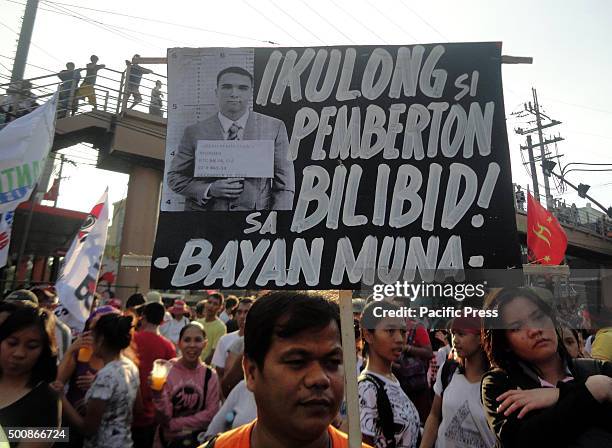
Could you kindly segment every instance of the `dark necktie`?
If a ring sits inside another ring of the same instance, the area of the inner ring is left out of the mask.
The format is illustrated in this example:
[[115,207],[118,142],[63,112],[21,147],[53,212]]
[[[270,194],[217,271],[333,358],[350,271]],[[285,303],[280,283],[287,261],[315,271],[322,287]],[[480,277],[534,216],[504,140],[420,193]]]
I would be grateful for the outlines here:
[[241,128],[242,127],[238,126],[234,121],[229,129],[228,134],[228,140],[238,140],[239,138],[238,133]]

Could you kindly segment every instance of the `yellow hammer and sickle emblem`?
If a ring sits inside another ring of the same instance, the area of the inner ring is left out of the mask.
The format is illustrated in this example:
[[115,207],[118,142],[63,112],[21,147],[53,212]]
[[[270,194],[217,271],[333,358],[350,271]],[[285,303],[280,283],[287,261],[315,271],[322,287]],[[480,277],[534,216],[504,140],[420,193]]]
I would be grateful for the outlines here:
[[536,229],[536,227],[533,228],[534,234],[539,238],[546,242],[546,243],[550,248],[550,242],[548,238],[544,235],[545,231],[550,237],[551,233],[549,229],[543,225],[542,226],[539,222],[536,226],[540,229]]

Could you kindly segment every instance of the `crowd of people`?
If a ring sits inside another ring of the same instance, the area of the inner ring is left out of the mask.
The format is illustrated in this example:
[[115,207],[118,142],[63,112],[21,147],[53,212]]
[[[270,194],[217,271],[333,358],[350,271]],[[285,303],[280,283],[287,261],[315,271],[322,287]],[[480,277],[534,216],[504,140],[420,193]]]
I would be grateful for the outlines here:
[[[281,291],[263,293],[258,297],[236,297],[217,291],[204,291],[205,298],[190,306],[180,298],[167,304],[160,293],[134,294],[123,305],[116,299],[100,300],[76,337],[53,314],[58,299],[52,287],[13,291],[0,302],[0,444],[4,428],[69,428],[69,447],[266,447],[348,447],[344,365],[338,304],[321,292]],[[612,347],[610,327],[599,329],[590,343],[577,331],[558,321],[552,306],[531,288],[506,288],[489,294],[483,308],[497,311],[498,318],[459,317],[449,320],[443,328],[429,330],[419,321],[397,316],[402,300],[353,300],[360,426],[364,447],[493,447],[564,446],[595,447],[612,446]],[[10,447],[23,446],[11,439]]]

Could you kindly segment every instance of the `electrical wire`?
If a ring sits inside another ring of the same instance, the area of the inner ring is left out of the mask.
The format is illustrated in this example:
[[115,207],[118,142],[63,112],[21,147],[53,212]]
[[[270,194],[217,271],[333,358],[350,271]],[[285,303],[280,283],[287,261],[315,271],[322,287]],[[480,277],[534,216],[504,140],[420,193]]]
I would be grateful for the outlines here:
[[[55,56],[31,40],[30,39],[30,44],[34,47],[41,51],[48,56],[57,61],[61,63],[61,61]],[[18,36],[21,34],[4,23],[0,21],[0,25],[4,27]]]
[[312,12],[325,22],[333,29],[337,31],[344,37],[353,44],[357,44],[356,43],[352,38],[347,35],[336,25],[335,25],[329,21],[326,17],[320,14],[317,10],[312,8],[306,1],[302,0],[299,1]]
[[255,38],[248,36],[224,32],[206,28],[198,27],[176,23],[166,21],[157,19],[149,18],[121,13],[114,11],[86,7],[79,5],[58,2],[47,0],[47,3],[51,3],[64,6],[73,7],[80,9],[93,11],[145,21],[173,26],[201,31],[209,33],[232,37],[274,45],[279,45],[276,42],[269,40]]
[[370,33],[383,42],[388,44],[388,41],[381,36],[356,17],[349,11],[345,9],[341,6],[336,3],[335,0],[329,0],[335,7],[342,11],[351,18],[357,23],[370,32]]
[[164,49],[164,47],[159,46],[139,38],[131,36],[117,27],[85,16],[72,10],[59,6],[53,4],[44,0],[43,3],[52,8],[68,16],[84,21],[113,34],[116,34],[126,39],[140,44],[144,44],[157,49]]
[[406,4],[405,0],[401,0],[400,3],[401,4],[407,9],[424,23],[430,28],[443,38],[444,40],[448,41],[450,40],[435,27],[432,25],[420,15],[412,8]]
[[304,43],[280,26],[269,17],[247,1],[248,0],[242,0],[242,2],[250,8],[257,14],[264,19],[281,31],[291,39],[297,42],[304,46]]
[[13,71],[5,65],[1,62],[0,61],[0,66],[7,70],[9,74],[10,73]]
[[549,101],[554,102],[571,106],[590,110],[602,113],[611,114],[612,114],[612,111],[599,108],[595,108],[593,107],[565,101],[549,97],[546,97],[548,102]]
[[[123,30],[133,34],[139,34],[145,36],[154,38],[165,42],[170,41],[179,44],[183,44],[183,41],[178,41],[174,39],[170,38],[166,36],[162,36],[158,35],[135,30],[131,28],[124,27],[94,20],[96,23],[101,24],[105,23],[109,27],[119,30]],[[66,16],[77,18],[81,20],[87,20],[86,16],[82,16],[82,18],[76,17],[72,14],[55,9],[49,9],[38,7],[44,11],[45,11]],[[146,41],[141,41],[149,44],[149,46],[157,48],[165,48]],[[69,8],[63,8],[67,11],[71,11]],[[51,1],[46,3],[52,3]]]
[[[53,73],[57,73],[57,70],[51,70],[47,68],[42,67],[34,64],[28,63],[26,61],[26,65],[40,69]],[[7,56],[3,55],[0,54],[0,58],[1,57],[14,61],[14,58],[12,57]]]
[[385,19],[391,23],[398,29],[405,34],[411,39],[416,42],[418,42],[418,39],[413,35],[407,31],[406,31],[405,27],[400,26],[393,18],[386,15],[386,13],[369,0],[365,0],[367,4],[378,12],[378,14],[385,18]]
[[289,14],[278,4],[273,0],[269,0],[270,3],[287,17],[291,20],[308,33],[322,44],[326,46],[326,44],[320,37],[313,33],[310,29],[306,27],[299,21]]
[[568,165],[572,164],[577,165],[584,165],[601,166],[608,166],[612,165],[612,163],[600,163],[582,162],[572,162]]
[[577,134],[586,135],[594,137],[608,140],[612,140],[612,137],[596,134],[579,131],[568,130],[567,132],[573,134]]

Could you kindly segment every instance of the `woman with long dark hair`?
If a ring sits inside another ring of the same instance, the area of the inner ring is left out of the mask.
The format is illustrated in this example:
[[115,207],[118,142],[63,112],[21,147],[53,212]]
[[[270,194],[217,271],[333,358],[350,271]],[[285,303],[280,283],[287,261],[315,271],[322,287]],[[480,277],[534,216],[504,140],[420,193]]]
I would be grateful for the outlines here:
[[[85,411],[82,416],[65,397],[62,398],[65,409],[65,414],[71,422],[85,437],[83,447],[88,448],[118,447],[127,448],[132,447],[131,426],[133,408],[139,389],[139,371],[135,364],[121,353],[130,345],[132,332],[132,317],[110,313],[100,316],[93,328],[93,354],[103,362],[103,366],[97,373],[85,396]],[[64,385],[60,382],[55,382],[56,391],[62,394]]]
[[[44,309],[24,302],[20,303],[0,303],[0,427],[43,427],[52,428],[59,427],[61,418],[61,408],[59,400],[48,384],[54,380],[56,373],[56,352],[54,336],[54,316]],[[32,442],[29,446],[37,448],[51,446],[53,443],[39,442]],[[14,447],[18,444],[11,442],[9,446]]]
[[371,302],[364,308],[361,320],[362,335],[368,346],[367,365],[358,379],[358,386],[360,410],[360,419],[363,442],[378,448],[393,446],[402,447],[416,447],[418,443],[420,422],[418,412],[415,406],[403,390],[399,381],[392,371],[392,365],[399,359],[406,344],[406,321],[399,317],[380,317],[398,314],[399,307],[385,301]]
[[485,308],[498,316],[494,318],[487,319],[483,336],[483,346],[494,369],[484,375],[481,387],[482,399],[489,424],[496,434],[500,445],[506,448],[538,446],[573,446],[593,447],[612,446],[612,368],[612,364],[594,360],[571,359],[555,329],[558,325],[552,308],[529,288],[504,288],[496,294],[489,295]]
[[480,399],[480,384],[482,376],[489,368],[489,364],[481,344],[481,319],[476,317],[457,317],[450,322],[450,331],[455,358],[446,360],[438,371],[434,387],[435,395],[430,413],[425,424],[421,448],[453,448],[467,445],[477,448],[492,448],[495,444],[495,436],[488,426]]
[[[93,381],[97,372],[104,367],[104,361],[92,353],[89,359],[80,357],[81,349],[88,349],[90,354],[93,343],[93,336],[92,331],[96,323],[103,315],[111,313],[119,315],[119,311],[110,306],[102,306],[95,309],[86,321],[83,332],[76,338],[68,348],[58,367],[57,380],[66,386],[66,398],[79,414],[85,415],[86,409],[85,396]],[[66,426],[72,430],[69,440],[63,448],[80,448],[83,444],[83,435],[67,421]]]
[[571,358],[583,358],[585,357],[582,351],[582,347],[581,340],[578,330],[572,328],[567,324],[562,324],[558,331],[559,335],[564,346]]

